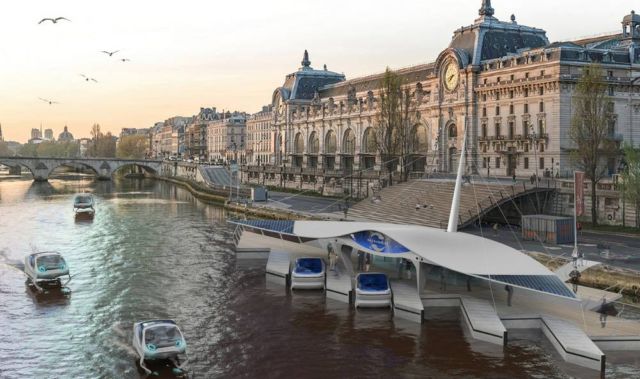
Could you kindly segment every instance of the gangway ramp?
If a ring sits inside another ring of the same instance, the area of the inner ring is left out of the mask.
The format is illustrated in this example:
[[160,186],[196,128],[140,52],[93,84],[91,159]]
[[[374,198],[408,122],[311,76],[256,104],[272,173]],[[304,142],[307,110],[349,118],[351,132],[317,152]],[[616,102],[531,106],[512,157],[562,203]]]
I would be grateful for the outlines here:
[[267,262],[266,269],[266,277],[267,281],[268,281],[286,286],[288,285],[290,278],[290,264],[291,260],[289,252],[275,251],[271,251]]
[[453,294],[432,294],[421,297],[425,308],[432,307],[460,307],[461,312],[461,316],[471,335],[475,339],[499,345],[506,345],[507,341],[507,330],[499,316],[489,301]]
[[415,285],[398,281],[393,281],[390,283],[393,297],[393,305],[394,317],[400,318],[415,322],[422,323],[424,318],[424,307]]

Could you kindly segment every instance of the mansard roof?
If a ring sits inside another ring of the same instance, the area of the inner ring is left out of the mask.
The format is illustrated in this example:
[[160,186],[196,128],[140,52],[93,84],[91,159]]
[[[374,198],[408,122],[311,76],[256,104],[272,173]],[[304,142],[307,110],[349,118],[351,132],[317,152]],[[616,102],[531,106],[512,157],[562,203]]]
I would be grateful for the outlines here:
[[304,56],[302,62],[302,66],[295,72],[286,76],[283,86],[278,89],[284,100],[312,100],[317,90],[323,86],[340,82],[345,81],[345,75],[327,70],[317,70],[312,68],[308,53],[305,49]]
[[[380,88],[380,83],[384,76],[384,72],[376,74],[352,79],[338,83],[325,86],[319,89],[320,97],[332,97],[345,96],[352,87],[354,88],[356,93],[375,91]],[[434,63],[428,63],[394,70],[394,72],[404,79],[405,83],[414,83],[424,81],[434,75]]]

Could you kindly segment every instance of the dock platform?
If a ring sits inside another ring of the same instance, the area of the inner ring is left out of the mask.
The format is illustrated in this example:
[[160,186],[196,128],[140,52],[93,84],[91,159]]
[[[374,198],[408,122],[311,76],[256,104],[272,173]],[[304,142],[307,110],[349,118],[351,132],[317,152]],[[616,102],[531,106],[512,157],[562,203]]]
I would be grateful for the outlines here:
[[286,252],[276,251],[271,251],[267,262],[266,269],[266,277],[267,281],[268,281],[286,286],[288,285],[290,278],[290,254]]
[[339,261],[334,271],[327,270],[326,285],[326,297],[335,300],[347,303],[351,303],[353,300],[353,284],[352,277],[345,266]]
[[393,297],[393,305],[394,317],[396,317],[419,323],[422,323],[424,319],[424,306],[415,286],[410,284],[398,281],[390,281]]
[[425,308],[434,307],[459,307],[461,311],[461,317],[473,338],[479,340],[503,346],[507,344],[507,330],[493,306],[486,300],[469,297],[456,294],[429,294],[421,298]]

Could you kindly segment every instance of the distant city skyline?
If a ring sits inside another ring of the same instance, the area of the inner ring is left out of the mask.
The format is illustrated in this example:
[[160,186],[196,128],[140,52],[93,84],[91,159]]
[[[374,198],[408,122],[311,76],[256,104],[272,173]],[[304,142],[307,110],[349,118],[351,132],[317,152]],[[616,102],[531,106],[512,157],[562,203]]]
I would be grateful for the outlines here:
[[[5,37],[0,43],[0,57],[3,63],[0,72],[0,121],[5,141],[27,142],[32,128],[53,129],[55,136],[67,125],[77,138],[88,137],[92,124],[99,123],[103,130],[117,135],[122,128],[148,128],[156,122],[175,116],[192,116],[202,107],[215,107],[219,110],[258,112],[262,105],[270,103],[273,90],[282,83],[284,76],[298,69],[304,49],[309,50],[312,66],[344,73],[348,79],[383,71],[388,66],[395,68],[433,61],[448,44],[455,28],[473,23],[481,4],[480,0],[441,3],[399,0],[391,7],[376,3],[343,2],[327,0],[319,4],[289,0],[266,2],[241,1],[199,4],[194,1],[166,4],[147,1],[133,2],[116,1],[96,4],[79,1],[56,3],[41,1],[4,5],[0,32]],[[492,4],[499,19],[506,20],[514,13],[518,23],[545,29],[550,42],[620,31],[620,20],[632,9],[629,1],[609,1],[605,7],[574,0],[560,2],[545,0],[535,2],[494,0]],[[43,17],[67,17],[70,21],[38,23]],[[109,57],[101,51],[118,51]],[[59,102],[50,105],[38,98]]]

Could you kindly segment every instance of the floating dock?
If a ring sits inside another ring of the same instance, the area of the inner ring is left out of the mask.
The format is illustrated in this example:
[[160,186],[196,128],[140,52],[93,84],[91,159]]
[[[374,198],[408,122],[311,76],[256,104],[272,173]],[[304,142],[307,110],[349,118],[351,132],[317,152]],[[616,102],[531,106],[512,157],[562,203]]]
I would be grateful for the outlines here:
[[424,319],[424,306],[415,286],[407,283],[392,280],[391,285],[393,300],[393,305],[394,317],[397,317],[411,321],[422,323]]
[[290,280],[290,263],[291,261],[290,254],[286,252],[276,251],[271,251],[267,262],[266,269],[266,279],[271,282],[287,286]]

